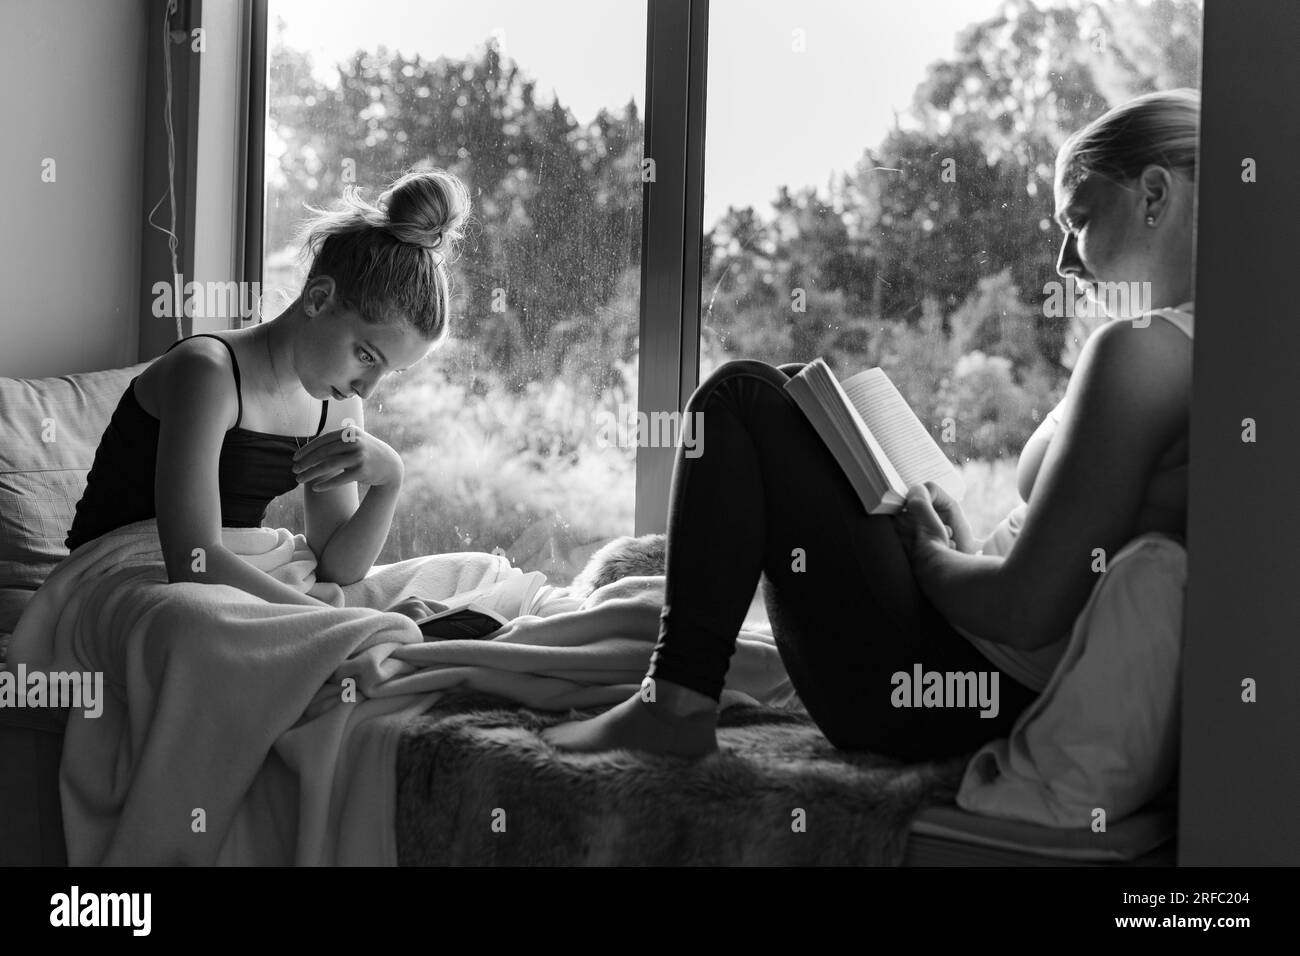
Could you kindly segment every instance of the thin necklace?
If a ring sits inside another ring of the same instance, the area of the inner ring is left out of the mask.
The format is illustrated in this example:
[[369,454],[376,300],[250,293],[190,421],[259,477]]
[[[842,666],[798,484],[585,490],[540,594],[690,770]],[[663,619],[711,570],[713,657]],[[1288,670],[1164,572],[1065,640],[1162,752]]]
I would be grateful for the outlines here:
[[[278,377],[278,373],[275,366],[274,357],[270,343],[270,330],[268,326],[266,338],[268,353],[271,363],[272,370],[276,383],[278,395],[283,408],[286,414],[286,422],[291,425],[291,418],[287,403],[284,398],[282,389]],[[303,447],[299,441],[297,435],[286,437],[292,437],[299,451]]]

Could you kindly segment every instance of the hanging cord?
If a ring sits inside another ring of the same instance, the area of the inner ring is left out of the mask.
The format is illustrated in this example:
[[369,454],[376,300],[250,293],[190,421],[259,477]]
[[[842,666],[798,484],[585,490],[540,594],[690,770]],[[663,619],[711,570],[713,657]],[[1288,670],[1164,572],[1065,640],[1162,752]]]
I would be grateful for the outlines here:
[[[176,283],[179,275],[178,254],[179,239],[175,232],[177,220],[177,215],[174,183],[175,173],[175,140],[172,113],[173,93],[172,88],[170,16],[177,10],[177,0],[169,0],[165,7],[162,33],[165,89],[164,124],[167,136],[168,156],[168,183],[167,190],[150,211],[147,221],[150,226],[167,235],[172,267],[171,284]],[[170,199],[170,228],[164,228],[153,221],[153,216],[165,199]],[[176,340],[183,338],[182,314],[184,308],[175,308]],[[183,289],[172,289],[173,306],[180,306],[183,299]]]

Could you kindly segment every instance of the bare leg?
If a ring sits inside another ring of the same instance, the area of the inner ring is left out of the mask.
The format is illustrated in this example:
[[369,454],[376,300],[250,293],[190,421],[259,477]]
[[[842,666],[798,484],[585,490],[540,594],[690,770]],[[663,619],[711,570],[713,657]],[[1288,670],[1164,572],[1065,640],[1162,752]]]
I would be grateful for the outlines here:
[[703,694],[670,682],[647,679],[640,692],[595,718],[561,724],[543,731],[542,737],[557,748],[576,751],[600,751],[622,748],[686,756],[701,756],[716,749],[717,702]]

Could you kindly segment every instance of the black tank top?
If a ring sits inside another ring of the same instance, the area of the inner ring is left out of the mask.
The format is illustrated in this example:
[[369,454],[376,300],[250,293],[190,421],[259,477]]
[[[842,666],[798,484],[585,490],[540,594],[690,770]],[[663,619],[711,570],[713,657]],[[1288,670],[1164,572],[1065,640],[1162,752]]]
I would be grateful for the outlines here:
[[[113,414],[98,447],[65,544],[69,551],[123,525],[155,517],[155,474],[160,422],[141,407],[133,392],[138,375],[129,384]],[[259,527],[271,500],[298,487],[292,467],[295,450],[321,433],[328,415],[328,400],[324,401],[316,435],[295,437],[258,432],[238,427],[243,415],[239,368],[232,345],[218,336],[202,333],[190,337],[216,337],[230,352],[239,406],[236,425],[226,432],[218,462],[222,527]]]

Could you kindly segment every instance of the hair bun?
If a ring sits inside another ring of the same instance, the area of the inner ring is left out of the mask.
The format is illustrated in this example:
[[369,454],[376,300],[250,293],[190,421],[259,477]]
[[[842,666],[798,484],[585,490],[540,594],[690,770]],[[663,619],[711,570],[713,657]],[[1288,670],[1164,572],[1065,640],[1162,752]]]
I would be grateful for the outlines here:
[[447,255],[462,238],[462,227],[469,212],[470,202],[467,190],[459,178],[443,170],[435,169],[408,173],[395,182],[379,199],[379,206],[387,211],[387,231],[400,241]]

